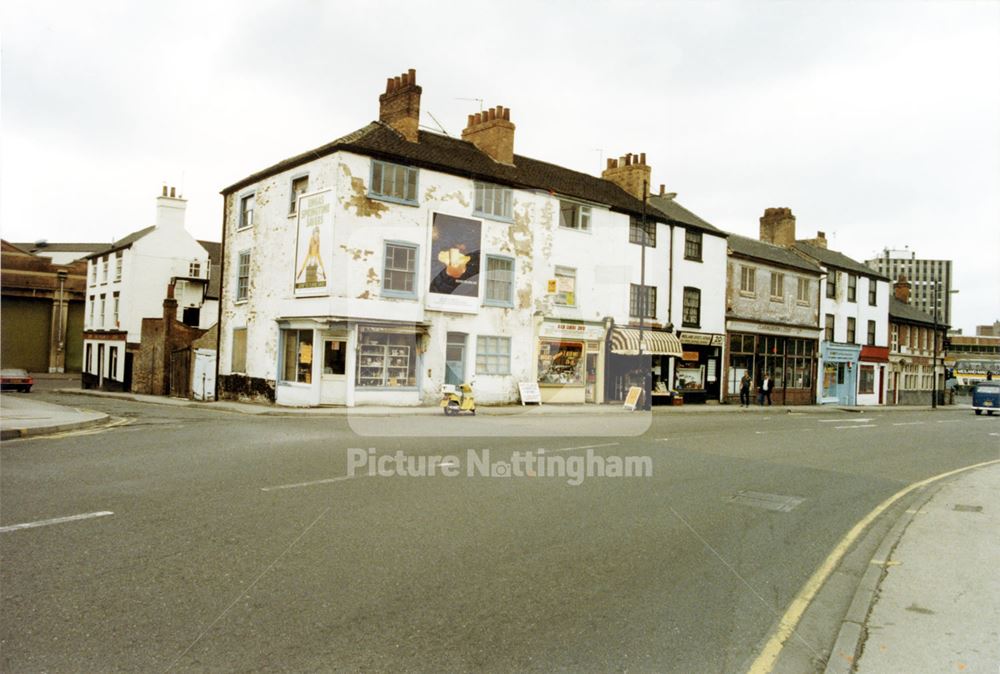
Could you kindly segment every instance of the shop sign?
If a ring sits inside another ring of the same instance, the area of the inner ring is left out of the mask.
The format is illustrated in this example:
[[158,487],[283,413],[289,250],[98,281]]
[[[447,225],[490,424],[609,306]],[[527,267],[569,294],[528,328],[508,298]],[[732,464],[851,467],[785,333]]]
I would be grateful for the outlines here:
[[700,345],[706,346],[711,345],[713,335],[703,333],[681,332],[680,335],[680,340],[683,344]]
[[537,382],[519,382],[518,384],[522,406],[529,404],[542,404],[540,388]]
[[603,340],[605,332],[603,326],[588,325],[580,323],[559,323],[547,321],[542,323],[539,329],[539,335],[543,337],[566,337],[587,340]]
[[725,336],[721,334],[716,334],[712,336],[711,346],[720,347],[724,346],[725,342]]
[[629,389],[623,408],[635,411],[638,404],[639,400],[643,393],[643,388],[636,386],[634,386]]
[[843,346],[837,346],[824,344],[823,353],[823,359],[827,362],[852,362],[857,360],[860,350],[858,347]]

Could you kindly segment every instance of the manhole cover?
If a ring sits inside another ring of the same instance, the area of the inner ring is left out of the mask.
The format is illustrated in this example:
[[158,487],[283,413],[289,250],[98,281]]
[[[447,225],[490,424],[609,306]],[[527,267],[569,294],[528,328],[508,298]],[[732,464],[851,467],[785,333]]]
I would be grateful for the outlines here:
[[781,512],[788,512],[792,510],[805,500],[802,498],[793,496],[758,492],[752,491],[740,491],[730,499],[731,503]]

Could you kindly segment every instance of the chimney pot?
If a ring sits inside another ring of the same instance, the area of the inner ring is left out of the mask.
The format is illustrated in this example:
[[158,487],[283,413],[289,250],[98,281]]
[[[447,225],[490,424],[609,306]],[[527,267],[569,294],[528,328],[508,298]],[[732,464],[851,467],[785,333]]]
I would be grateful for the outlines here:
[[660,184],[659,189],[659,195],[662,196],[665,194],[665,184]]
[[496,116],[496,110],[492,108],[488,110],[489,120],[491,121],[495,120]]
[[412,68],[408,70],[409,81],[410,85],[416,85],[416,73],[415,69]]
[[175,187],[171,187],[170,190],[170,196],[171,198],[175,198],[176,196]]
[[168,197],[168,187],[164,184],[162,187],[162,196],[166,197],[167,195]]
[[393,78],[389,77],[391,78],[387,78],[387,81],[385,93],[387,94],[392,93],[394,86],[394,82]]
[[510,120],[510,109],[508,108],[504,108],[503,120],[508,121]]
[[467,127],[471,127],[474,123],[475,117],[472,113],[468,115]]
[[408,85],[409,83],[409,78],[408,73],[403,73],[401,76],[401,83],[404,87]]

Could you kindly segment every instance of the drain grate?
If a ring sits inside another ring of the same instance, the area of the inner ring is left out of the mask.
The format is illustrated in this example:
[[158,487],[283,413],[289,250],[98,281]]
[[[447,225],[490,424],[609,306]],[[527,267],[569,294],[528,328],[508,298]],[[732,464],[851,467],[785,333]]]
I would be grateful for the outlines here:
[[758,492],[752,491],[739,491],[728,501],[731,503],[780,512],[788,512],[792,510],[805,500],[802,498],[793,496]]
[[978,513],[983,511],[983,506],[963,505],[954,505],[953,510],[961,512],[974,512]]

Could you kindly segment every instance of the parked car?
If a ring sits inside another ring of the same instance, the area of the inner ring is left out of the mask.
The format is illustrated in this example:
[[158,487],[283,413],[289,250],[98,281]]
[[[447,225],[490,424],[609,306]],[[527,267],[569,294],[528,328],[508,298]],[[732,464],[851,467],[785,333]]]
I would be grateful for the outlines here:
[[0,390],[17,390],[25,393],[30,392],[34,382],[33,379],[25,369],[4,369],[0,371]]
[[973,390],[972,399],[972,406],[978,416],[985,410],[988,415],[992,415],[996,409],[1000,409],[1000,382],[988,381],[984,381],[978,383]]

